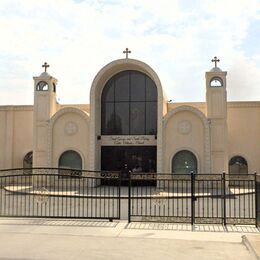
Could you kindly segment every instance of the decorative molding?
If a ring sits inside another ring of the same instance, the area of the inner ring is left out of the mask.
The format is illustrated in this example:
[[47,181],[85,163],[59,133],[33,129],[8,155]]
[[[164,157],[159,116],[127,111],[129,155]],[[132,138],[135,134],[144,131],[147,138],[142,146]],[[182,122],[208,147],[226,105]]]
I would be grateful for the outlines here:
[[33,105],[25,105],[21,106],[0,106],[0,111],[33,111],[34,107]]
[[70,135],[75,135],[78,131],[78,126],[76,122],[70,121],[66,123],[64,129],[64,131],[67,135],[72,136]]
[[[227,107],[229,108],[233,108],[254,107],[260,107],[260,101],[231,101],[227,102]],[[7,105],[3,105],[5,106],[0,106],[0,111],[33,111],[34,107],[34,105]],[[206,102],[186,102],[188,103],[182,102],[184,103],[176,103],[168,104],[168,109],[171,110],[183,105],[189,106],[193,106],[196,108],[201,109],[205,109],[206,107]],[[90,104],[59,104],[60,109],[71,107],[83,110],[88,112],[90,109]]]
[[206,109],[207,103],[205,102],[178,102],[174,103],[168,103],[168,109],[171,110],[176,108],[180,106],[191,106],[196,108],[202,110]]
[[60,109],[71,107],[86,111],[87,112],[89,112],[90,106],[89,104],[69,104],[71,105],[63,104],[59,104]]
[[237,102],[227,102],[227,107],[230,108],[237,108],[252,107],[260,107],[260,101],[250,101],[252,102],[248,101],[242,102],[243,101],[239,101]]
[[178,132],[181,134],[185,135],[189,134],[192,130],[192,125],[190,121],[187,120],[183,120],[179,122],[178,125]]
[[210,173],[211,171],[211,154],[210,135],[210,120],[208,120],[204,114],[198,109],[191,106],[183,105],[169,111],[166,115],[163,120],[163,125],[164,129],[165,129],[169,121],[176,113],[184,111],[188,111],[193,113],[198,116],[201,120],[204,126],[204,132],[205,130],[204,137],[204,169],[205,173]]
[[52,134],[53,130],[53,127],[57,119],[61,117],[63,115],[67,113],[74,113],[78,115],[83,118],[86,122],[88,125],[89,121],[89,114],[84,111],[80,110],[76,108],[71,107],[67,107],[59,110],[53,115],[49,122],[48,127],[48,132],[47,145],[48,149],[47,152],[48,162],[48,166],[51,167],[52,165],[52,152],[53,138]]

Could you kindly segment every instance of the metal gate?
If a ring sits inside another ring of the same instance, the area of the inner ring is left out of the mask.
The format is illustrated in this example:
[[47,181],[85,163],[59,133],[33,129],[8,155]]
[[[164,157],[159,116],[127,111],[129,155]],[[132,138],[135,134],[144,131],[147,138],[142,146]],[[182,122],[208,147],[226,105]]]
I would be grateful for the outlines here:
[[[74,218],[113,219],[120,219],[120,180],[118,174],[114,174],[102,172],[96,172],[76,170],[60,169],[32,168],[34,169],[16,169],[0,171],[0,216],[5,217],[20,217],[63,218]],[[105,185],[107,181],[113,179],[114,186]],[[101,187],[101,179],[104,184]]]
[[[128,218],[129,222],[134,221],[171,222],[179,223],[202,224],[232,224],[257,225],[257,202],[259,199],[259,191],[257,192],[256,174],[239,175],[215,174],[194,174],[189,174],[131,174],[129,180],[129,213]],[[130,184],[138,179],[139,182],[156,179],[157,183],[156,187],[146,186],[134,187]]]
[[[49,168],[34,168],[32,169],[13,169],[0,171],[0,217],[77,218],[107,219],[111,221],[115,219],[120,219],[121,204],[122,198],[128,198],[128,208],[121,207],[128,211],[128,221],[147,221],[197,224],[242,224],[259,225],[260,213],[260,176],[253,174],[242,175],[214,174],[181,174],[131,173],[123,178],[118,172],[107,172]],[[128,191],[121,197],[121,189]],[[129,187],[121,187],[122,182]]]

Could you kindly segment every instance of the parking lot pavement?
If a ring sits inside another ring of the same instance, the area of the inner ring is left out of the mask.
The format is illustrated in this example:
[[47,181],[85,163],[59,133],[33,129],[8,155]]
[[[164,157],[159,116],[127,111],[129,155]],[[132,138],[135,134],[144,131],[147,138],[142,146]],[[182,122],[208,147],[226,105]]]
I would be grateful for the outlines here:
[[174,259],[254,259],[254,257],[242,242],[241,236],[250,234],[259,237],[255,228],[231,232],[224,232],[217,228],[206,232],[198,231],[192,232],[189,228],[182,225],[147,223],[137,223],[117,222],[70,220],[29,219],[0,219],[0,259],[74,259]]

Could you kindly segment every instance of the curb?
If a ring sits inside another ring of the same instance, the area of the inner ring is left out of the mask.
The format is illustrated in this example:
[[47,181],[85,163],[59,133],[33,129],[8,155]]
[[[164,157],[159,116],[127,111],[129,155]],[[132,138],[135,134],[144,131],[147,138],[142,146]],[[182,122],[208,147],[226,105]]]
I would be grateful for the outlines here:
[[251,244],[247,237],[245,236],[247,235],[243,235],[242,238],[242,242],[253,256],[254,256],[256,260],[260,260],[260,256],[258,256],[258,255],[254,248]]

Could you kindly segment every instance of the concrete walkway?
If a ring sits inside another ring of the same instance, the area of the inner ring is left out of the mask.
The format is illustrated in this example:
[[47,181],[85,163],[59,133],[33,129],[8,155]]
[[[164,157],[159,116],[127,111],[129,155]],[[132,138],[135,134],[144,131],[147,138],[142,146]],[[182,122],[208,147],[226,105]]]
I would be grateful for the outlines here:
[[[165,260],[172,259],[241,259],[245,260],[250,259],[256,259],[256,257],[246,246],[242,241],[241,236],[254,237],[256,241],[259,237],[258,230],[254,227],[228,227],[228,232],[221,227],[212,225],[208,226],[197,226],[193,232],[190,225],[178,224],[148,223],[128,223],[123,221],[117,222],[74,220],[28,219],[12,219],[2,218],[0,221],[0,259],[31,259],[104,259],[108,260],[113,259],[161,259]],[[254,246],[258,247],[257,241]]]
[[256,259],[260,260],[260,235],[245,235],[241,237],[243,242],[251,253],[251,254],[255,256]]

